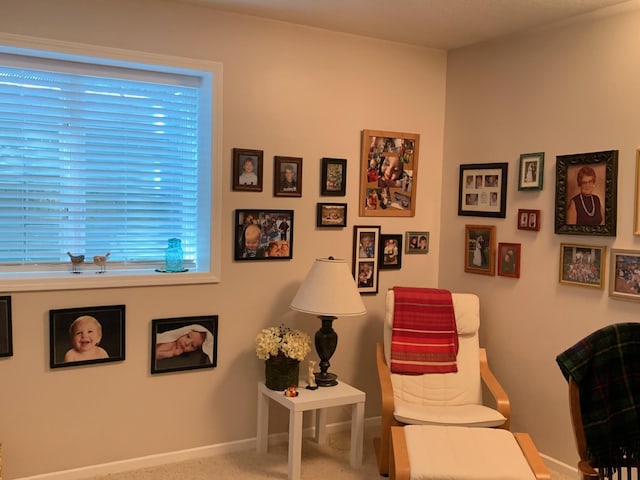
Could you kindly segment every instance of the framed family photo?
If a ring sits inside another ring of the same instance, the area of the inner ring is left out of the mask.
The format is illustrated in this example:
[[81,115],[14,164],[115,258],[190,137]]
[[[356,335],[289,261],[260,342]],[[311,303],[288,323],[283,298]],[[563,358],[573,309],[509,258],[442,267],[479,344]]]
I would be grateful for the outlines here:
[[598,246],[567,244],[562,243],[560,247],[560,266],[559,283],[566,284],[603,289],[604,279],[604,267],[606,260],[605,258],[606,246]]
[[50,310],[49,314],[50,334],[50,367],[53,368],[120,361],[125,359],[125,305],[115,305],[111,306],[85,307]]
[[218,335],[218,315],[213,315],[160,319],[152,319],[151,352],[151,374],[189,370],[213,368],[217,366]]
[[233,191],[254,191],[261,192],[263,189],[263,151],[237,148],[233,148]]
[[495,246],[496,240],[496,227],[489,225],[465,225],[465,249],[464,254],[465,264],[464,268],[465,272],[481,274],[495,276],[495,258],[496,250]]
[[640,302],[640,251],[636,250],[611,249],[610,270],[609,295],[616,298]]
[[235,228],[234,259],[240,261],[292,259],[293,251],[294,223],[294,210],[281,210],[237,209],[235,213]]
[[617,214],[617,194],[618,150],[613,150],[605,151],[557,156],[556,161],[555,227],[555,234],[566,234],[612,236],[616,236]]
[[504,243],[500,242],[498,245],[498,260],[497,275],[501,276],[519,278],[520,276],[520,268],[521,244],[517,243]]
[[529,153],[520,155],[519,165],[518,190],[542,190],[543,186],[544,156],[544,152],[539,152],[537,153]]
[[345,196],[346,192],[346,176],[347,172],[346,165],[346,159],[326,158],[322,158],[321,165],[321,195],[326,196]]
[[316,220],[316,225],[318,228],[327,227],[346,227],[347,217],[347,203],[317,203]]
[[302,197],[302,158],[295,157],[274,156],[274,196],[279,197]]
[[379,259],[379,269],[400,269],[402,265],[402,241],[403,239],[401,234],[382,234],[380,237],[378,257]]
[[12,326],[11,296],[0,296],[0,357],[7,357],[13,355]]
[[524,230],[539,231],[540,229],[541,211],[539,210],[519,209],[517,219],[517,228],[520,230]]
[[365,217],[414,217],[416,202],[418,158],[419,154],[419,134],[372,130],[363,130],[361,147],[359,215]]
[[424,254],[428,253],[429,249],[429,232],[423,231],[406,231],[405,234],[406,245],[405,249],[405,253],[410,254]]
[[635,184],[634,215],[634,235],[640,235],[640,149],[636,149],[636,173]]
[[508,163],[490,163],[488,164],[472,164],[460,165],[459,178],[458,216],[474,216],[506,218],[506,195]]
[[379,256],[380,226],[366,226],[354,225],[353,252],[353,260],[352,271],[359,293],[378,293],[379,264]]

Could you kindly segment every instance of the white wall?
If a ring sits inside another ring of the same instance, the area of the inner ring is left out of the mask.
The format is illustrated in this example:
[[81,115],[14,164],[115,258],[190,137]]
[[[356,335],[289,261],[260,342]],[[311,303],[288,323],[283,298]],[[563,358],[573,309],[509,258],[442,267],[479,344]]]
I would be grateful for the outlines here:
[[[476,292],[482,298],[482,343],[488,347],[489,361],[512,399],[513,430],[530,432],[540,451],[575,467],[577,456],[568,413],[567,386],[555,362],[555,356],[592,331],[607,324],[638,320],[640,304],[609,298],[607,281],[604,290],[558,284],[560,243],[599,245],[607,247],[606,279],[609,275],[609,252],[611,248],[640,249],[640,237],[633,236],[634,186],[636,175],[636,149],[640,144],[640,88],[640,58],[636,52],[640,41],[640,13],[636,10],[613,16],[600,17],[452,52],[449,56],[447,76],[447,108],[439,283],[442,288]],[[557,155],[619,149],[617,237],[554,235],[555,159]],[[506,219],[457,216],[458,164],[509,162]],[[496,225],[498,242],[522,243],[521,277],[517,279],[464,273],[464,224]],[[520,153],[545,151],[544,186],[542,191],[517,191],[518,157]],[[542,228],[538,233],[515,228],[518,208],[542,210]]]
[[[0,359],[0,440],[3,444],[4,478],[8,479],[255,437],[256,382],[263,377],[263,363],[254,355],[254,337],[262,327],[285,323],[313,334],[320,326],[317,319],[290,311],[288,305],[315,258],[332,255],[352,261],[352,225],[381,225],[383,234],[425,229],[432,232],[430,254],[405,256],[402,269],[380,272],[380,294],[364,298],[369,315],[335,321],[340,341],[331,367],[342,379],[367,392],[366,416],[380,415],[379,392],[374,363],[374,343],[380,341],[384,290],[396,284],[436,285],[438,264],[446,57],[446,53],[223,13],[187,4],[158,0],[1,0],[0,5],[0,32],[218,61],[224,70],[222,283],[215,285],[27,293],[1,292],[13,296],[14,356]],[[412,218],[359,218],[358,211],[360,133],[363,128],[419,133],[421,137],[416,217]],[[126,360],[121,363],[49,370],[48,313],[50,309],[126,303]],[[151,376],[149,372],[150,319],[215,313],[220,317],[218,365],[217,369]],[[283,262],[232,262],[233,212],[235,208],[279,208],[295,210],[295,235],[293,260]],[[231,150],[235,147],[264,150],[265,167],[263,193],[231,192]],[[272,197],[273,155],[303,157],[303,198]],[[319,196],[321,157],[348,158],[347,196],[343,199]],[[348,227],[339,231],[315,229],[315,208],[318,201],[347,201]],[[275,413],[276,431],[286,431],[286,416]],[[348,419],[348,411],[336,409],[329,421]]]

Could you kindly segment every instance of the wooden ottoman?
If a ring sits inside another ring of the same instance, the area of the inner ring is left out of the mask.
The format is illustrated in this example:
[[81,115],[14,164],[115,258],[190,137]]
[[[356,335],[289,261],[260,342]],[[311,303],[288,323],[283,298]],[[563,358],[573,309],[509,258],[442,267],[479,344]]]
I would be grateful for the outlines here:
[[390,475],[393,480],[550,480],[550,474],[529,435],[525,433],[515,433],[502,429],[452,426],[422,425],[392,426],[391,438]]

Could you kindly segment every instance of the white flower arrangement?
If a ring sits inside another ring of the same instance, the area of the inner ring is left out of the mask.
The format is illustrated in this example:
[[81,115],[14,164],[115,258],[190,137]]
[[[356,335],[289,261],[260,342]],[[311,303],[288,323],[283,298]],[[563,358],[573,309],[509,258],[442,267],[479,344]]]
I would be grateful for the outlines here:
[[310,338],[306,333],[299,330],[293,330],[284,326],[263,329],[257,336],[255,341],[256,345],[256,353],[258,357],[263,360],[267,360],[271,357],[284,356],[295,360],[302,361],[310,350]]

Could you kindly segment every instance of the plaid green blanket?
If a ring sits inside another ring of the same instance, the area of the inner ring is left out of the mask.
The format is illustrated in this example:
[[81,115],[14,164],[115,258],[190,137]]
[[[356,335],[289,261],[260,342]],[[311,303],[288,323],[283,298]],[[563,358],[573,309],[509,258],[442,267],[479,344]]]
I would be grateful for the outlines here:
[[589,457],[596,466],[607,465],[619,465],[623,462],[640,460],[640,323],[619,323],[599,329],[557,356],[556,360],[566,380],[572,377],[579,387],[581,410]]

